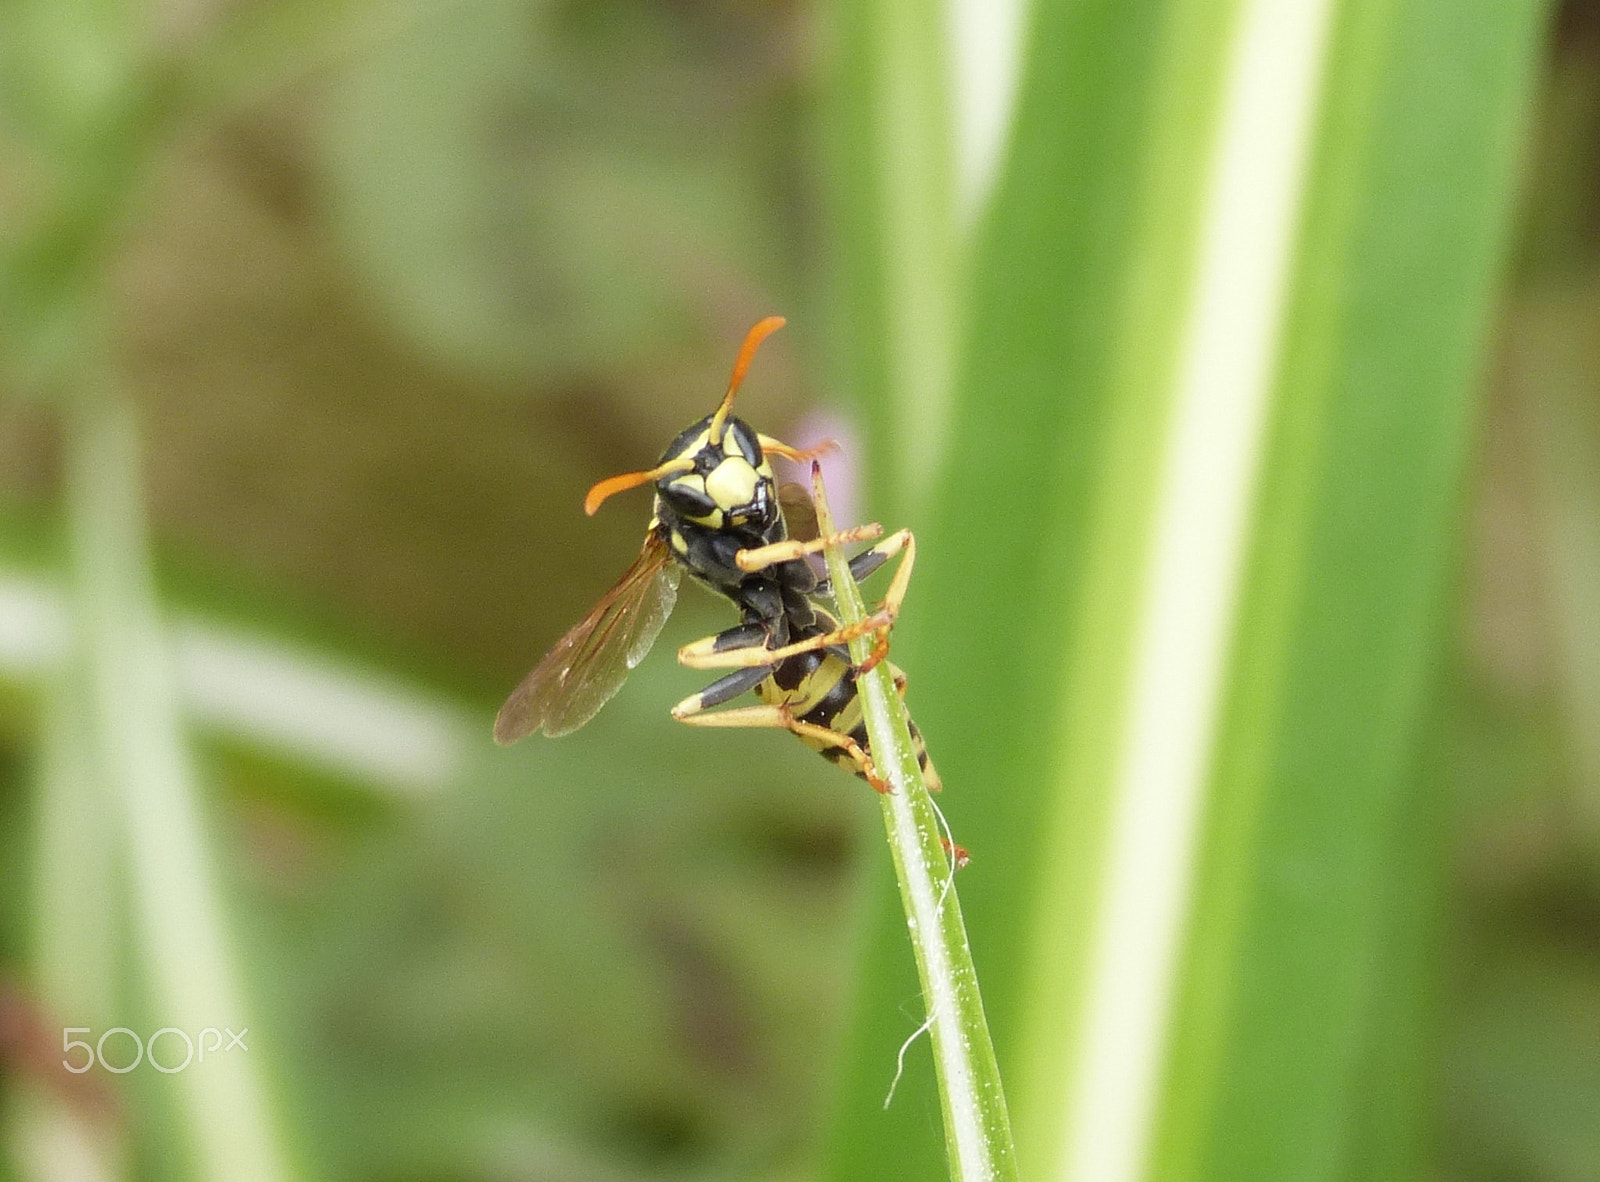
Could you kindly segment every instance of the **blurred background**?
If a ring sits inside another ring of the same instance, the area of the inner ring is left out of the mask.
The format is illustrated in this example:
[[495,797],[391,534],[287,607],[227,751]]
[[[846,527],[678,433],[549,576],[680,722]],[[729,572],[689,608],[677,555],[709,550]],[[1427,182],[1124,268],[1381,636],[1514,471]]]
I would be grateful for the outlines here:
[[[1167,307],[1134,237],[1102,232],[1127,192],[1154,241],[1201,207],[1210,134],[1178,99],[1226,90],[1228,4],[953,6],[780,0],[196,0],[138,5],[10,0],[0,24],[0,1179],[800,1180],[938,1176],[938,1108],[919,1062],[889,1117],[877,1113],[899,1043],[922,1019],[869,792],[780,735],[683,729],[665,711],[702,682],[671,651],[729,623],[720,603],[686,590],[656,653],[583,733],[496,750],[488,731],[498,701],[631,561],[649,509],[639,493],[584,518],[583,490],[600,477],[649,465],[679,428],[713,408],[743,330],[771,311],[790,318],[757,359],[739,413],[779,438],[842,437],[836,481],[862,487],[854,511],[917,527],[924,547],[899,650],[970,866],[960,879],[1022,1144],[1051,1142],[1049,1061],[1077,1061],[1029,1023],[1049,978],[1087,973],[1083,940],[1049,946],[1053,873],[1084,864],[1047,819],[1095,817],[1095,777],[1072,762],[1108,721],[1071,705],[1096,609],[1073,581],[1096,562],[1083,514],[1108,495],[1076,441],[1116,437],[1118,382],[1089,345],[1032,350],[1051,331],[1000,307],[1016,257],[1049,274],[1083,341],[1117,336],[1091,317],[1143,283]],[[1372,325],[1445,324],[1451,347],[1373,363],[1374,438],[1435,437],[1412,493],[1349,468],[1308,477],[1349,521],[1412,519],[1426,545],[1391,539],[1374,566],[1427,589],[1393,609],[1403,636],[1307,659],[1307,680],[1379,704],[1394,733],[1334,710],[1284,743],[1388,752],[1365,800],[1390,800],[1363,845],[1335,803],[1297,835],[1350,874],[1280,855],[1269,809],[1230,822],[1226,734],[1195,840],[1196,867],[1145,1176],[1600,1180],[1600,3],[1333,3],[1303,202],[1280,355],[1316,350],[1317,217],[1342,233],[1404,193],[1432,226],[1442,301],[1371,234],[1344,256]],[[1219,734],[1274,680],[1251,680],[1250,621],[1381,616],[1397,596],[1318,547],[1277,583],[1260,541],[1248,544]],[[1311,999],[1252,950],[1310,922],[1251,887],[1220,945],[1202,939],[1217,881],[1270,883],[1281,870],[1308,896],[1356,900],[1324,929],[1329,994]],[[1330,1006],[1352,1024],[1337,1044],[1245,1080],[1297,1098],[1245,1121],[1253,1154],[1226,1166],[1227,1112],[1193,1100],[1237,1085],[1253,1059],[1202,1054],[1240,1031],[1328,1030]],[[1298,431],[1335,441],[1341,420],[1284,395],[1259,446],[1263,505]],[[1369,83],[1397,60],[1427,94],[1416,154],[1375,133],[1415,96]],[[1472,52],[1428,41],[1429,22],[1482,21]],[[1164,357],[1164,322],[1123,332],[1122,355]],[[100,1052],[82,1075],[62,1070],[66,1027]],[[1371,1097],[1406,1115],[1404,1133],[1369,1138]],[[1103,178],[1105,191],[1058,197],[1048,171]],[[1411,469],[1379,443],[1361,454],[1380,470]]]

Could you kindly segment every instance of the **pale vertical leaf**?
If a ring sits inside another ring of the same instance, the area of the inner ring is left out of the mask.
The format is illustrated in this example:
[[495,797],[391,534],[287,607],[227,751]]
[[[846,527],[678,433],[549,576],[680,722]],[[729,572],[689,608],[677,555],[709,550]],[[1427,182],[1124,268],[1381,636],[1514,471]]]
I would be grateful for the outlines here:
[[[1412,820],[1434,812],[1412,801],[1423,718],[1438,645],[1445,574],[1455,551],[1461,472],[1542,8],[1529,0],[1344,0],[1341,5],[1295,271],[1287,329],[1208,812],[1165,1086],[1159,1178],[1338,1177],[1384,1161],[1358,1140],[1373,1068],[1422,976],[1385,954],[1396,932],[1421,940],[1427,927],[1403,919],[1403,908],[1426,904],[1432,838]],[[1415,1087],[1390,1105],[1420,1107],[1427,1096]]]
[[[1431,857],[1409,819],[1434,815],[1412,785],[1475,370],[1483,339],[1540,7],[1529,0],[1344,0],[1263,5],[1223,0],[1040,1],[1031,17],[1012,144],[964,279],[968,312],[946,453],[896,651],[948,788],[942,804],[973,859],[962,898],[1013,1110],[1023,1176],[1106,1179],[1372,1176],[1416,1165],[1424,968],[1389,951],[1427,940]],[[867,1106],[906,1019],[895,1009],[916,987],[890,958],[899,935],[887,888],[880,890],[843,1089],[833,1177],[891,1176],[929,1169],[928,1078],[911,1076],[887,1117]],[[1360,1074],[1394,1065],[1383,1116]],[[1260,163],[1226,183],[1233,152]],[[1268,82],[1246,85],[1252,60]]]
[[[95,770],[125,839],[135,945],[148,986],[153,1029],[172,1025],[195,1037],[206,1028],[247,1028],[252,1024],[226,940],[225,921],[196,784],[179,717],[169,651],[150,571],[133,409],[116,390],[96,389],[75,402],[69,421],[66,470],[70,551],[78,634],[88,660],[87,709],[95,742]],[[234,1182],[275,1182],[290,1175],[269,1111],[260,1066],[269,1051],[257,1029],[255,1057],[248,1050],[219,1055],[171,1077],[180,1096],[184,1126],[201,1178]]]
[[959,253],[955,231],[953,153],[944,13],[939,5],[907,0],[838,0],[832,7],[837,48],[830,72],[829,153],[831,189],[839,232],[838,283],[842,296],[833,315],[835,334],[846,350],[845,383],[858,399],[876,412],[866,425],[874,454],[882,458],[872,472],[879,498],[903,509],[925,498],[946,438],[959,313]]

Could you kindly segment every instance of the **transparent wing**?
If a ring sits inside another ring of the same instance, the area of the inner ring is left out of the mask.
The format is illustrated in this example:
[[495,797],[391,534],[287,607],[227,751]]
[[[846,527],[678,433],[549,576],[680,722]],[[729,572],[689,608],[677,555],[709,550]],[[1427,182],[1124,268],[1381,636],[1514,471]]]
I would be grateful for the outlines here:
[[563,636],[511,694],[497,715],[493,738],[503,746],[538,731],[554,738],[573,732],[590,720],[624,683],[629,670],[643,661],[674,607],[679,573],[666,544],[652,531],[635,561],[581,622]]
[[815,508],[809,490],[797,483],[783,483],[778,490],[778,500],[785,522],[788,535],[791,539],[802,542],[815,540],[820,534]]
[[657,575],[637,621],[631,626],[625,666],[630,670],[638,666],[649,653],[675,605],[681,570],[676,563],[669,562]]
[[[809,490],[801,484],[791,482],[779,485],[778,500],[785,522],[787,535],[791,540],[802,542],[814,541],[821,536],[814,503]],[[813,572],[816,582],[812,592],[825,595],[829,593],[829,582],[825,560],[820,554],[812,554],[803,559]]]

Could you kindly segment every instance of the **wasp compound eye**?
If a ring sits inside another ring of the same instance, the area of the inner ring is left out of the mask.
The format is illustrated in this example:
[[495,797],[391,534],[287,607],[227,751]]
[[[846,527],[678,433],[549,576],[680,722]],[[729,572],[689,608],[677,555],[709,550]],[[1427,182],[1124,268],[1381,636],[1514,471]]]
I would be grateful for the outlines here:
[[707,517],[718,508],[718,504],[708,492],[705,481],[700,475],[692,473],[658,484],[658,492],[674,509],[693,518]]
[[759,466],[763,458],[761,447],[752,429],[740,419],[730,419],[725,437],[724,451],[731,455],[736,451],[752,466]]

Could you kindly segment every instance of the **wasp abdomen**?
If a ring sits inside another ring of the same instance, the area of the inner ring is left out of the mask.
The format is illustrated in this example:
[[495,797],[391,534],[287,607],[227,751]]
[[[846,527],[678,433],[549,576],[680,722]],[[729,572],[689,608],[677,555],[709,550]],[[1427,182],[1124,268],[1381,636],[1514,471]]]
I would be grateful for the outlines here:
[[[850,739],[870,756],[871,747],[857,686],[855,668],[844,650],[832,647],[788,658],[775,666],[769,676],[755,688],[755,694],[764,704],[785,706],[796,720],[832,735]],[[800,733],[801,741],[835,764],[864,778],[852,753],[843,744],[815,733]],[[909,731],[919,763],[930,791],[938,791],[941,785],[918,727],[911,721]],[[900,696],[904,699],[904,677],[898,669],[890,665]]]

